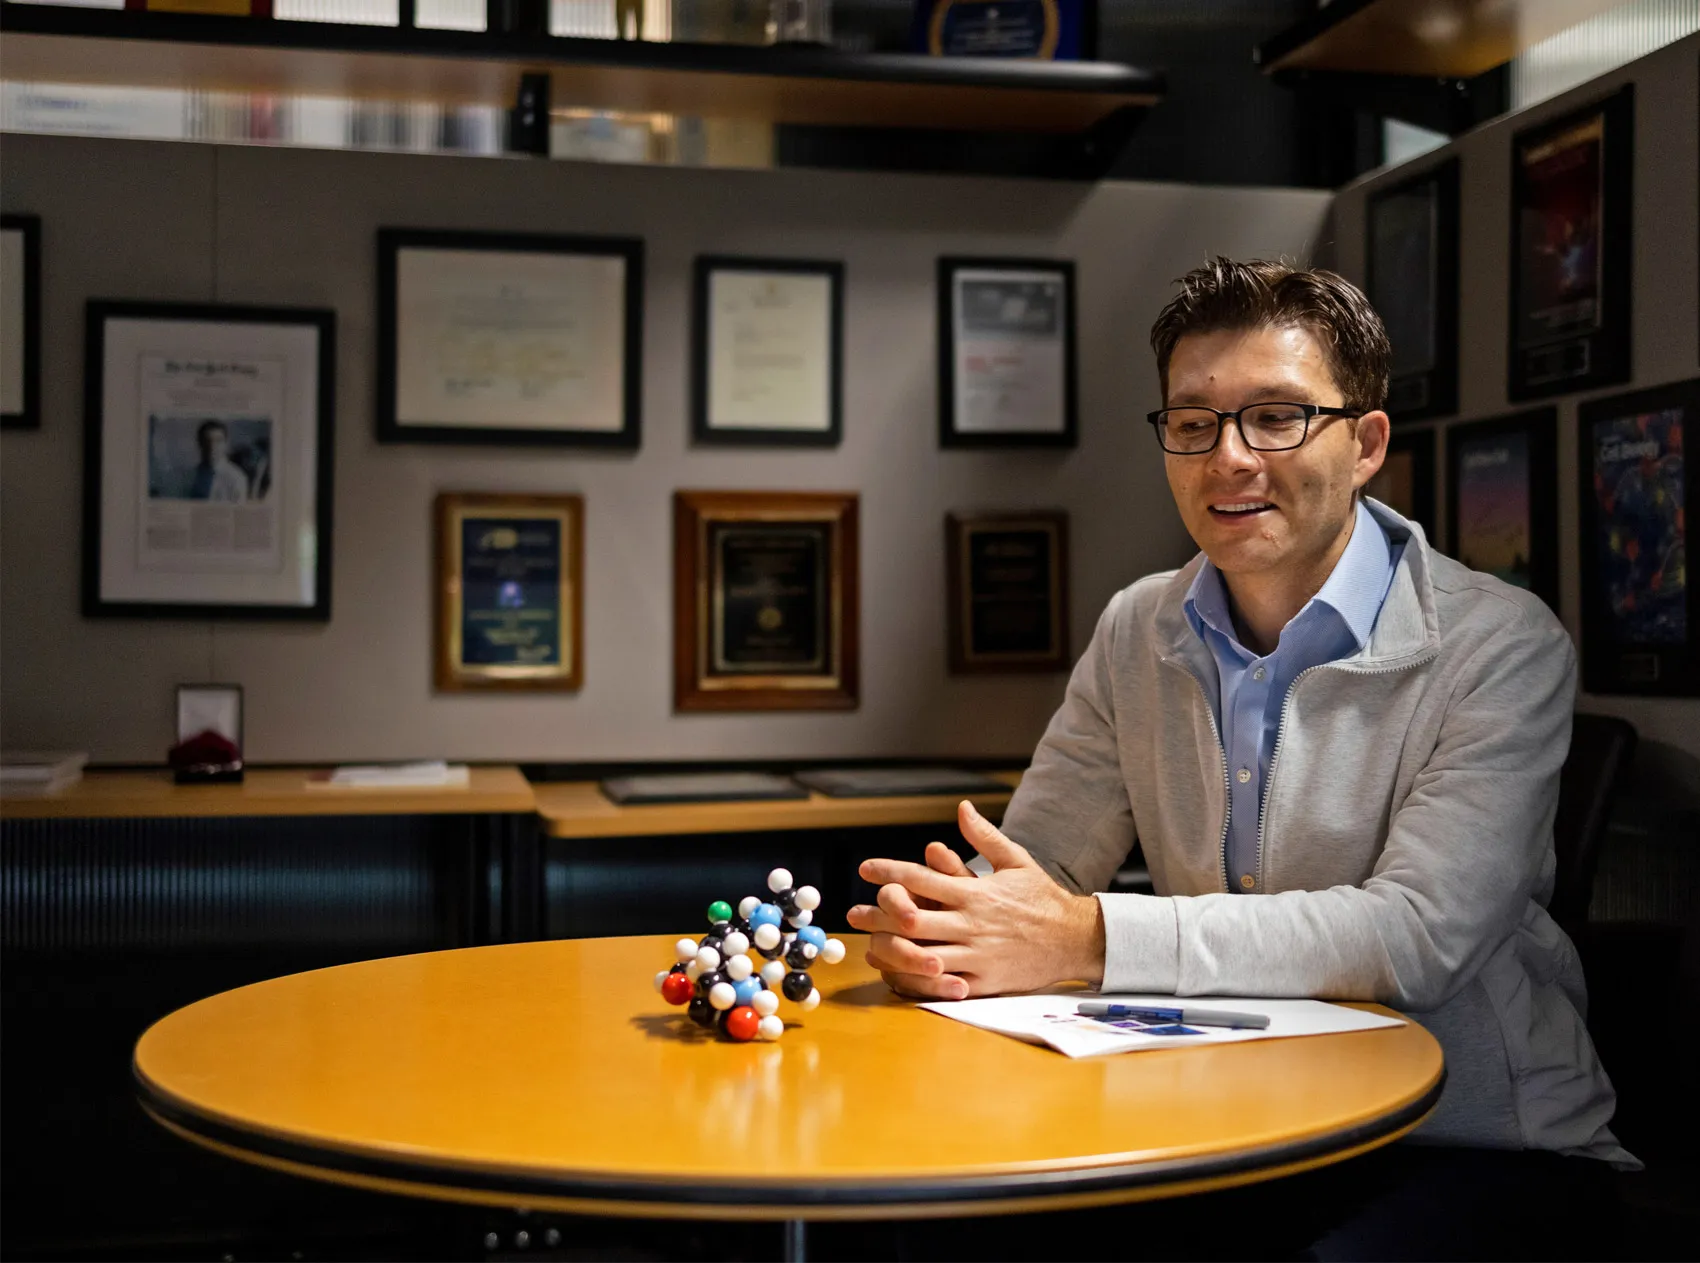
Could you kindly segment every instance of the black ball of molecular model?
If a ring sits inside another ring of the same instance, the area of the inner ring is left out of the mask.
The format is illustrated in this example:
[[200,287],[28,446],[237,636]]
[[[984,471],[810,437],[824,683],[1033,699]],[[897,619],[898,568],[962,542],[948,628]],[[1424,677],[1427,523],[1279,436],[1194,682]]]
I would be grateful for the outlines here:
[[[669,1005],[686,1006],[690,1020],[736,1041],[778,1040],[785,1026],[777,1014],[780,994],[806,1012],[818,1006],[821,997],[806,969],[816,963],[835,964],[845,958],[845,945],[811,924],[821,894],[810,885],[792,889],[792,873],[779,867],[767,875],[771,900],[748,896],[734,909],[724,901],[713,902],[706,912],[712,929],[700,941],[682,937],[676,945],[678,962],[655,976],[655,985]],[[758,970],[750,954],[752,950],[766,961]]]

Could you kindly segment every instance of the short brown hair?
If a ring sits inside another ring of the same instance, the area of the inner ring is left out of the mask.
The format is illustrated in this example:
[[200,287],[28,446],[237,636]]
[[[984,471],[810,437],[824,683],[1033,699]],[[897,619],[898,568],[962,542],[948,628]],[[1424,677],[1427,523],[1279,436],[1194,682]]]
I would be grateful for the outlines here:
[[1165,403],[1167,399],[1169,362],[1176,344],[1183,336],[1229,329],[1301,326],[1318,339],[1347,408],[1367,412],[1386,407],[1391,347],[1383,322],[1361,290],[1330,270],[1297,268],[1281,261],[1259,260],[1240,262],[1218,256],[1177,280],[1181,291],[1163,308],[1150,332]]

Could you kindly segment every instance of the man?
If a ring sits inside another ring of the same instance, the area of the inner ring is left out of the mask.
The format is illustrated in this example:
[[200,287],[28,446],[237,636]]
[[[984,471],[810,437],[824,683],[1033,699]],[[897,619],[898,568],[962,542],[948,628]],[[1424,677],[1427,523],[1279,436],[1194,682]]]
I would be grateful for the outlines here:
[[[963,803],[960,827],[991,870],[977,879],[946,846],[931,844],[924,865],[869,859],[861,873],[880,888],[877,906],[851,909],[850,924],[873,934],[868,959],[902,993],[942,999],[1034,989],[1083,978],[1109,991],[1307,997],[1384,1002],[1409,1013],[1443,1044],[1449,1078],[1421,1139],[1474,1149],[1539,1150],[1632,1163],[1607,1129],[1615,1100],[1583,1024],[1584,990],[1576,951],[1542,907],[1554,884],[1552,826],[1575,689],[1575,654],[1560,624],[1537,598],[1435,553],[1417,526],[1358,493],[1386,456],[1389,346],[1381,321],[1360,292],[1333,273],[1219,259],[1185,277],[1151,332],[1166,407],[1150,416],[1178,511],[1202,553],[1179,571],[1147,577],[1112,597],[999,831]],[[1601,1172],[1605,1164],[1561,1159],[1507,1154],[1512,1181]],[[1157,895],[1100,894],[1137,841]],[[1362,1236],[1346,1252],[1379,1248]]]
[[224,423],[210,419],[198,426],[196,438],[200,451],[200,462],[194,472],[188,498],[226,502],[242,502],[248,499],[248,481],[246,473],[228,458],[228,432]]

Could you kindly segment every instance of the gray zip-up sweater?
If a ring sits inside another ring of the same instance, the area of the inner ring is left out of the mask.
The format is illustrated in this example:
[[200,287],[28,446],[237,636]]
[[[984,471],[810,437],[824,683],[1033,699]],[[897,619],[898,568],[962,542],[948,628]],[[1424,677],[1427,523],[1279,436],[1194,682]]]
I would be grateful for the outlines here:
[[1139,581],[1110,600],[1002,826],[1072,891],[1102,891],[1138,840],[1158,895],[1100,894],[1106,934],[1105,990],[1379,1001],[1409,1013],[1442,1043],[1449,1075],[1440,1102],[1417,1138],[1479,1147],[1552,1149],[1634,1164],[1607,1128],[1616,1099],[1584,1026],[1585,990],[1574,946],[1544,910],[1556,870],[1552,837],[1559,771],[1567,751],[1575,685],[1575,654],[1563,628],[1538,598],[1431,551],[1419,527],[1374,501],[1365,502],[1393,537],[1408,539],[1371,638],[1361,651],[1301,673],[1285,699],[1264,794],[1257,895],[1229,894],[1225,866],[1227,764],[1203,682],[1217,668],[1182,613],[1185,596],[1201,561]]

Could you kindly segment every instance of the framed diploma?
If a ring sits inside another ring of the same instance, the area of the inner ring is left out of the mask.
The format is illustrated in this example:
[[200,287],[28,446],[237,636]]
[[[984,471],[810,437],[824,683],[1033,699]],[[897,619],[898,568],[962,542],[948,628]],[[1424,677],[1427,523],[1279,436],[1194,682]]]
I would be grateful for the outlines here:
[[1077,439],[1073,262],[1067,261],[943,258],[938,261],[940,444],[946,447],[999,446],[1074,446]]
[[842,263],[699,257],[694,270],[693,440],[707,444],[836,446],[842,437],[842,305],[843,267]]
[[439,690],[577,690],[583,681],[583,504],[580,496],[444,493],[436,498],[437,574],[435,684]]
[[852,493],[680,492],[675,493],[675,708],[679,711],[853,709],[858,705],[858,497]]
[[1409,520],[1419,524],[1430,543],[1436,542],[1436,433],[1431,427],[1411,430],[1394,430],[1382,467],[1363,488],[1363,494],[1379,501]]
[[84,615],[326,620],[330,619],[335,314],[329,310],[94,301],[87,304],[82,606]]
[[40,426],[40,222],[37,216],[8,214],[0,217],[0,428],[35,429]]
[[1550,407],[1447,428],[1446,435],[1447,461],[1447,510],[1449,553],[1465,565],[1536,593],[1557,613],[1559,606],[1557,487],[1557,410]]
[[1368,202],[1366,278],[1369,299],[1385,321],[1392,347],[1388,411],[1395,422],[1450,414],[1457,409],[1459,257],[1459,160],[1454,158],[1408,181],[1376,193]]
[[946,517],[949,670],[954,674],[1050,672],[1069,670],[1067,515],[1061,512],[1027,513]]
[[1584,403],[1578,409],[1583,688],[1590,693],[1700,696],[1700,589],[1688,582],[1686,563],[1695,540],[1696,475],[1685,451],[1700,430],[1700,378]]
[[1628,381],[1631,361],[1631,281],[1633,85],[1605,100],[1513,136],[1512,279],[1508,391],[1512,400],[1532,399]]
[[379,440],[393,442],[566,445],[637,448],[640,440],[643,242],[629,239],[382,229],[379,233]]

